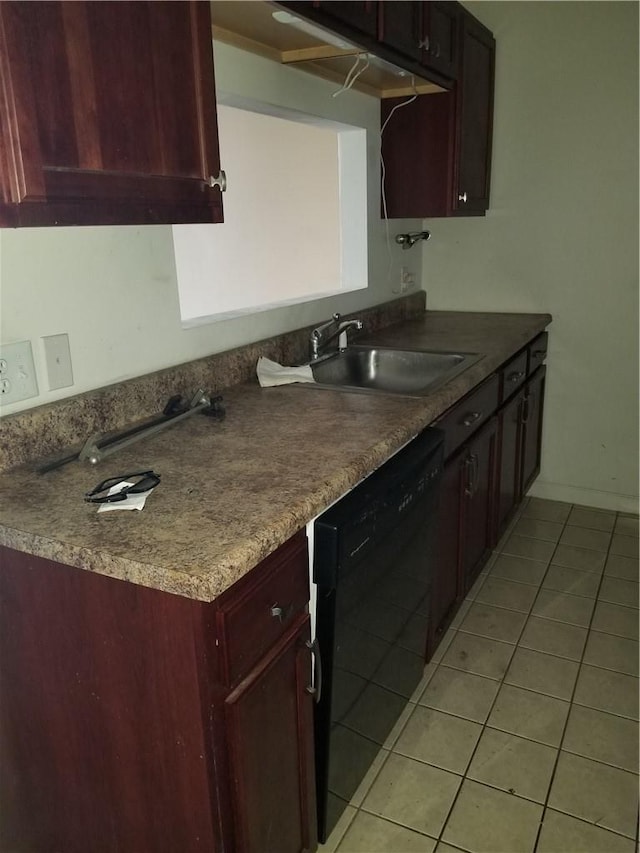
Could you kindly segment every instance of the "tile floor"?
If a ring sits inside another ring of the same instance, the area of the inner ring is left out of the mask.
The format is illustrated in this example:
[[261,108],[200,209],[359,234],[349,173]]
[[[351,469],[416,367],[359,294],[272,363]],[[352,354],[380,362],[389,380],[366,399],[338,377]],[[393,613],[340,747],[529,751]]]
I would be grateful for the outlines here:
[[638,517],[528,498],[468,596],[412,698],[330,838],[319,850],[346,853],[627,853],[638,852]]

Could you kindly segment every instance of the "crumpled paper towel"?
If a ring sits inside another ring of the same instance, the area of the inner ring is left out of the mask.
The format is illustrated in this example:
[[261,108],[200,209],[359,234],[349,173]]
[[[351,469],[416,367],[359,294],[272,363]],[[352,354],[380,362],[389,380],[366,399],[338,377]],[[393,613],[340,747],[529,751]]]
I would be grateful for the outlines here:
[[257,377],[261,386],[266,387],[301,382],[315,382],[313,374],[310,366],[306,365],[297,367],[289,367],[283,366],[276,362],[264,357],[259,357],[257,364],[256,371]]

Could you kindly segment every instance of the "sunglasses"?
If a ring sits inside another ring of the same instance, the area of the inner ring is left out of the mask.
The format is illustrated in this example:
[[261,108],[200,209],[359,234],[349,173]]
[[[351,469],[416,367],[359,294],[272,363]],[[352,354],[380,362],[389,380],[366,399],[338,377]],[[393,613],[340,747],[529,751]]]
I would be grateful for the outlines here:
[[[118,502],[124,500],[131,494],[139,494],[149,491],[160,483],[160,476],[150,469],[150,471],[134,472],[106,479],[101,482],[93,489],[85,494],[84,500],[87,502],[100,503]],[[109,495],[109,489],[126,480],[128,484],[119,491]]]

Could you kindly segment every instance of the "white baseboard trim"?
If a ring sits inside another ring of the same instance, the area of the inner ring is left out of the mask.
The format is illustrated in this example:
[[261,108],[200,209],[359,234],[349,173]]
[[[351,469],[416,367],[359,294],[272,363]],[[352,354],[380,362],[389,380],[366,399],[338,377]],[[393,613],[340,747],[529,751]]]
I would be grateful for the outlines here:
[[529,496],[575,504],[590,507],[635,514],[639,513],[639,496],[617,494],[613,493],[536,480],[528,492]]

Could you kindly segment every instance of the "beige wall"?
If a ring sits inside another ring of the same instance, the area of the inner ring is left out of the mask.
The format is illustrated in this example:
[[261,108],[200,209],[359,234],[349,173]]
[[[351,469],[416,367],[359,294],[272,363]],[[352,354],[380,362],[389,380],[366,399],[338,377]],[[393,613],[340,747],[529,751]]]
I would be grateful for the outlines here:
[[549,312],[555,317],[551,325],[542,470],[532,494],[582,503],[637,511],[638,479],[638,4],[633,2],[480,2],[464,4],[494,31],[497,42],[492,193],[491,209],[486,219],[428,220],[433,239],[423,246],[423,278],[430,308]]
[[[41,396],[2,408],[6,414],[243,344],[326,319],[336,310],[345,313],[392,299],[406,255],[392,240],[395,232],[418,229],[419,221],[395,222],[391,228],[391,263],[379,214],[379,101],[351,90],[333,99],[337,86],[216,42],[214,50],[218,90],[367,128],[368,166],[368,242],[369,286],[366,290],[189,329],[181,326],[171,231],[170,226],[24,229],[0,231],[2,290],[1,294],[0,341],[31,339]],[[69,333],[75,386],[55,392],[47,391],[41,336]],[[419,282],[421,274],[421,254],[414,248],[410,261]],[[289,251],[295,256],[298,248],[291,244]]]

